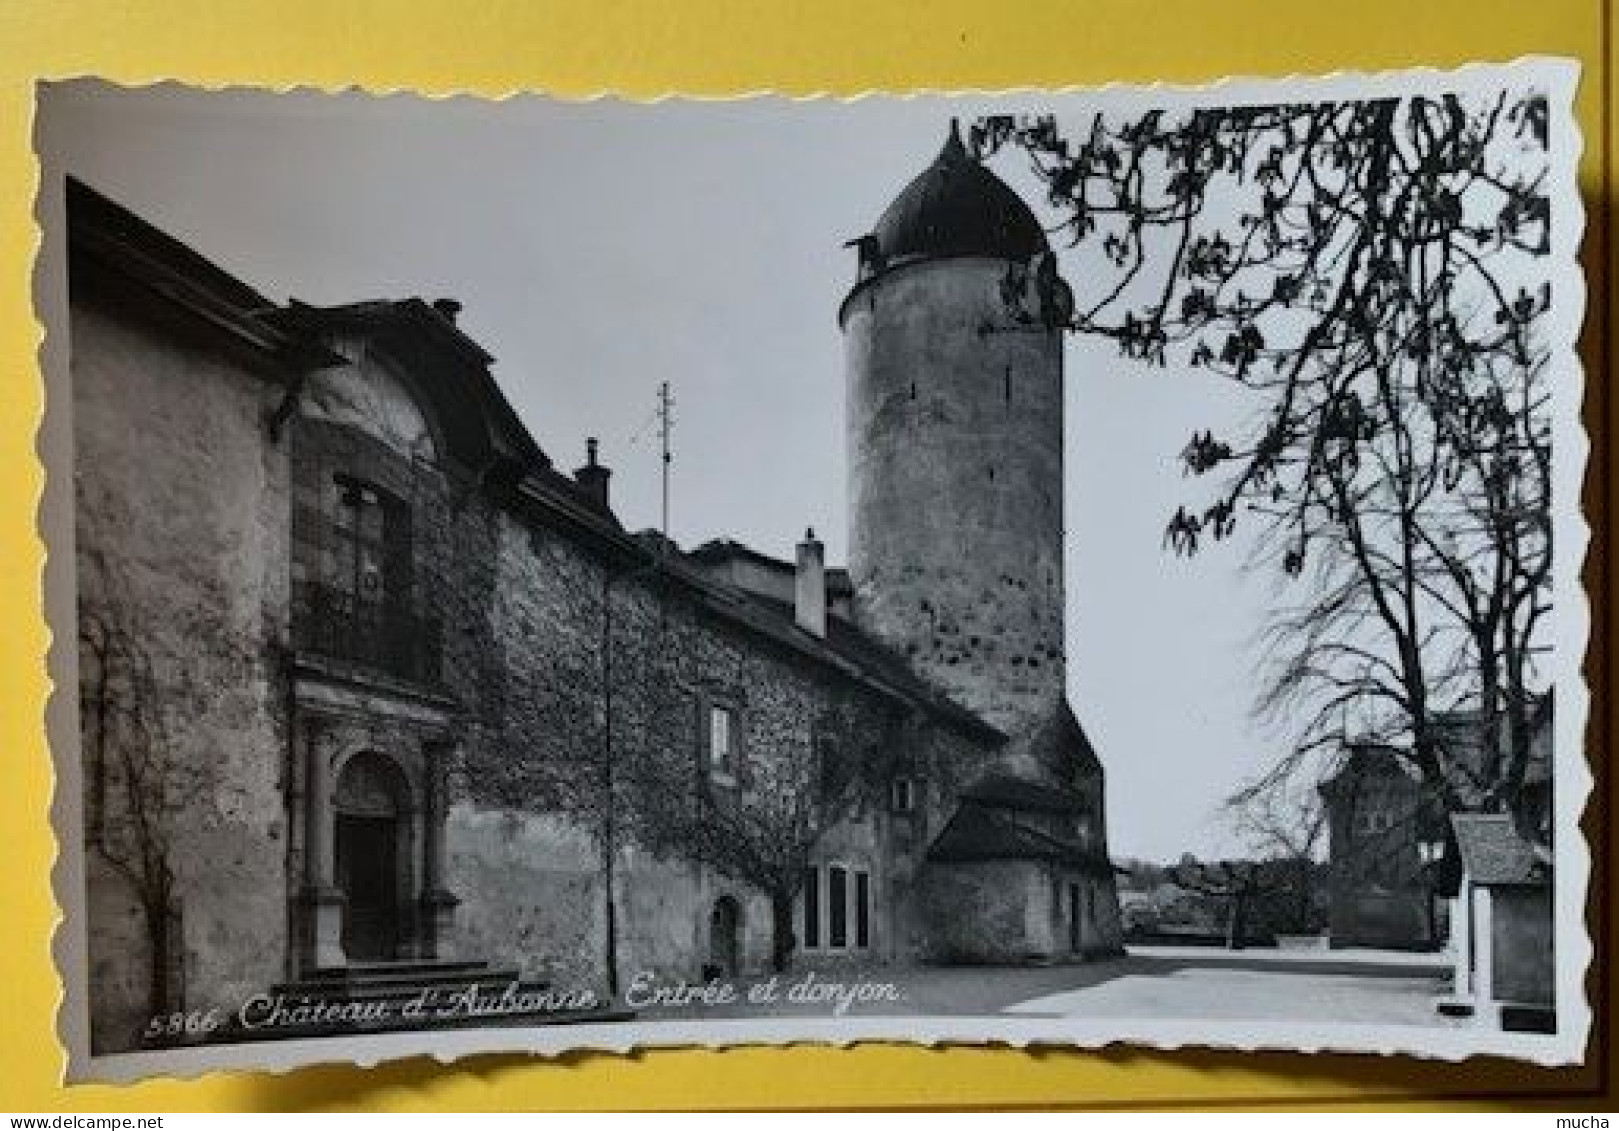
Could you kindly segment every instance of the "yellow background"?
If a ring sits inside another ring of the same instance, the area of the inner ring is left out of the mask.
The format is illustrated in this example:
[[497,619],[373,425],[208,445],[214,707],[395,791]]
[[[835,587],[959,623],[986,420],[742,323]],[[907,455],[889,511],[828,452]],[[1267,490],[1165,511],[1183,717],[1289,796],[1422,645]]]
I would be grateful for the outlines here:
[[[1591,221],[1585,255],[1592,289],[1584,347],[1591,386],[1586,419],[1596,441],[1610,434],[1615,400],[1604,393],[1610,315],[1607,156],[1614,143],[1608,0],[1110,0],[882,2],[878,0],[555,2],[529,0],[464,6],[444,0],[262,0],[250,3],[9,0],[0,11],[0,760],[0,949],[0,1108],[16,1111],[346,1107],[401,1108],[1024,1105],[1296,1104],[1379,1099],[1409,1106],[1419,1095],[1513,1104],[1538,1091],[1546,1106],[1568,1111],[1613,1110],[1607,1074],[1593,1064],[1558,1073],[1486,1061],[1444,1066],[1395,1058],[866,1047],[692,1051],[532,1062],[524,1058],[480,1058],[448,1068],[417,1060],[366,1071],[322,1067],[285,1076],[215,1075],[193,1081],[64,1088],[53,1024],[59,985],[47,950],[55,913],[48,880],[54,848],[46,817],[51,779],[43,734],[45,626],[38,607],[42,551],[33,529],[41,477],[32,442],[41,403],[29,274],[35,242],[31,211],[37,176],[30,143],[33,80],[93,74],[132,84],[170,77],[200,84],[300,85],[449,91],[728,95],[769,89],[794,94],[1171,81],[1504,60],[1527,52],[1578,57],[1585,69],[1577,107],[1588,145],[1580,173]],[[1598,451],[1588,479],[1586,505],[1599,531],[1615,486]],[[1606,750],[1607,670],[1594,646],[1590,681],[1598,695],[1590,748]],[[1588,570],[1599,646],[1613,621],[1600,558]],[[1605,882],[1606,820],[1591,820],[1599,891]],[[1591,982],[1601,1030],[1611,1015],[1604,976]]]

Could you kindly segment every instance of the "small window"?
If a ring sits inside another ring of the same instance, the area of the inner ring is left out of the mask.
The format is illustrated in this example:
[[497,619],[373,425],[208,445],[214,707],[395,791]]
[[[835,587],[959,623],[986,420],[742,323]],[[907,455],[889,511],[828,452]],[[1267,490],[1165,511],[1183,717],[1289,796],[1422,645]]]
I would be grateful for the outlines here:
[[828,868],[828,947],[832,949],[845,949],[848,944],[848,872],[843,866],[833,865]]
[[896,814],[909,814],[915,811],[915,787],[914,780],[907,776],[898,776],[891,780],[891,810]]
[[820,933],[820,871],[816,866],[805,869],[803,891],[803,944],[806,949],[817,949],[821,946]]
[[711,705],[709,709],[708,744],[708,768],[711,777],[724,780],[734,780],[736,771],[734,721],[734,711],[729,707],[721,705]]
[[870,875],[864,871],[855,871],[855,946],[864,950],[870,946]]

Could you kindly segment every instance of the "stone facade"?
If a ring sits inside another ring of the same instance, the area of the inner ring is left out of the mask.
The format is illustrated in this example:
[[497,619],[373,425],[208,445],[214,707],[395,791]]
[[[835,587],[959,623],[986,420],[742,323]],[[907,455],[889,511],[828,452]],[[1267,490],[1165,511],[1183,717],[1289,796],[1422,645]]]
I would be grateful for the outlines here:
[[905,658],[923,678],[1006,733],[1010,739],[966,786],[943,839],[928,850],[928,900],[942,911],[932,934],[942,952],[956,959],[986,961],[1114,952],[1121,945],[1117,893],[1106,855],[1102,766],[1067,701],[1063,442],[1065,412],[1062,323],[1073,301],[1038,222],[1023,202],[967,152],[954,126],[937,159],[905,188],[860,241],[857,280],[839,310],[847,363],[846,442],[850,476],[850,574],[855,621]]
[[1329,936],[1332,947],[1378,947],[1424,949],[1440,946],[1444,934],[1433,879],[1425,870],[1418,850],[1424,829],[1433,822],[1431,807],[1424,808],[1421,784],[1403,768],[1394,751],[1380,746],[1353,750],[1338,774],[1321,789],[1328,811]]
[[[235,1004],[273,985],[414,971],[442,978],[471,966],[550,986],[608,993],[644,973],[688,979],[803,965],[1086,958],[1117,951],[1120,930],[1106,845],[1101,767],[1064,699],[1060,345],[1051,331],[986,338],[969,372],[930,364],[933,339],[968,341],[996,310],[996,263],[922,264],[869,300],[893,306],[903,342],[868,366],[850,347],[857,560],[851,576],[827,567],[812,536],[789,564],[726,541],[687,554],[655,535],[627,533],[614,515],[594,446],[573,476],[557,471],[516,418],[449,301],[277,305],[86,188],[69,185],[81,633],[108,654],[81,666],[93,1031],[100,1049],[134,1048],[152,1014]],[[920,410],[898,395],[906,366],[935,376]],[[944,520],[953,517],[983,543],[965,557]],[[963,384],[986,365],[1007,370],[987,392]],[[144,829],[155,876],[128,866]],[[867,305],[852,334],[886,338]],[[927,457],[909,466],[899,456],[913,441]]]
[[263,442],[263,421],[280,394],[248,345],[177,310],[155,331],[147,292],[106,267],[96,245],[81,240],[74,245],[71,321],[80,674],[86,858],[89,976],[96,989],[96,1047],[128,1047],[153,1012],[185,1000],[235,999],[281,975],[281,954],[261,944],[266,932],[279,935],[285,920],[286,788],[289,724],[280,658],[287,636],[289,463],[285,451]]
[[1556,1031],[1556,956],[1553,905],[1553,858],[1547,846],[1527,838],[1521,815],[1470,813],[1453,815],[1451,822],[1461,864],[1461,878],[1453,901],[1455,970],[1452,1007],[1486,1025],[1540,1031]]
[[1003,298],[1006,264],[987,258],[922,261],[865,283],[843,306],[849,372],[847,440],[851,490],[850,568],[857,618],[877,636],[894,643],[926,677],[1003,729],[1015,729],[1065,698],[1062,485],[1063,398],[1060,332],[1016,325]]
[[[1482,719],[1476,710],[1437,711],[1432,723],[1439,759],[1458,810],[1447,816],[1439,799],[1426,792],[1401,749],[1374,744],[1351,745],[1336,775],[1320,787],[1328,816],[1330,896],[1329,922],[1332,946],[1382,946],[1426,949],[1441,946],[1452,933],[1471,931],[1469,916],[1456,913],[1455,898],[1461,878],[1461,859],[1446,828],[1448,817],[1491,807],[1485,786],[1494,780]],[[1511,812],[1515,826],[1528,841],[1550,850],[1552,789],[1550,752],[1553,698],[1549,693],[1538,697],[1529,713],[1529,738],[1522,778]],[[1508,739],[1504,717],[1499,738],[1504,752]],[[1424,844],[1437,859],[1422,861]]]

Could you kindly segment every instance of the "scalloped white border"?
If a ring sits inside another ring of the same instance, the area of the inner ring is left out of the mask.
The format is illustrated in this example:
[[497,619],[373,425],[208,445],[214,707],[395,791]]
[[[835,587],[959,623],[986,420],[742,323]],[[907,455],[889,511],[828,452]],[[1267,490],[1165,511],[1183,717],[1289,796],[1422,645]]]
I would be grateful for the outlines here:
[[[425,1055],[445,1064],[478,1053],[530,1053],[542,1058],[567,1053],[814,1043],[844,1047],[858,1042],[887,1041],[932,1046],[944,1044],[1099,1047],[1126,1043],[1166,1050],[1189,1048],[1412,1055],[1455,1062],[1477,1055],[1507,1056],[1550,1067],[1582,1063],[1590,1037],[1593,1014],[1583,985],[1594,954],[1585,919],[1591,864],[1590,850],[1578,826],[1594,785],[1583,747],[1591,698],[1581,671],[1590,633],[1590,607],[1580,579],[1591,532],[1578,503],[1554,506],[1554,740],[1556,1005],[1560,1031],[1553,1035],[1513,1034],[1476,1027],[1413,1027],[1229,1020],[1217,1022],[1015,1017],[778,1018],[622,1022],[526,1028],[498,1027],[304,1039],[95,1056],[89,1046],[83,871],[74,633],[55,633],[47,662],[54,689],[46,710],[46,726],[57,775],[50,814],[60,848],[51,879],[61,916],[51,947],[65,987],[56,1030],[67,1053],[66,1080],[127,1082],[157,1076],[191,1078],[220,1069],[283,1072],[310,1065],[344,1063],[367,1067],[393,1059]],[[1581,71],[1576,60],[1528,55],[1508,63],[1276,78],[1230,78],[1212,83],[903,92],[867,91],[838,101],[884,98],[1009,100],[1084,94],[1100,109],[1172,103],[1178,106],[1250,104],[1448,92],[1490,92],[1509,84],[1544,89],[1550,110],[1553,303],[1548,327],[1553,369],[1553,500],[1579,500],[1590,446],[1580,415],[1585,376],[1575,348],[1586,305],[1586,286],[1576,258],[1586,219],[1576,177],[1583,141],[1572,107]],[[49,624],[71,623],[73,521],[71,428],[67,418],[68,365],[66,319],[64,223],[59,177],[43,176],[34,214],[42,236],[34,276],[36,307],[44,336],[38,355],[48,394],[37,447],[47,473],[38,526],[50,552],[45,571],[45,610]],[[546,97],[579,104],[610,99],[648,104],[688,97],[674,93],[634,100],[606,92],[586,97],[560,97],[539,91],[512,90],[496,98],[462,92],[423,96],[493,102],[515,97]],[[760,92],[737,97],[788,104],[831,97]],[[350,93],[362,88],[215,86],[201,88]],[[394,98],[418,96],[407,88],[367,92]]]

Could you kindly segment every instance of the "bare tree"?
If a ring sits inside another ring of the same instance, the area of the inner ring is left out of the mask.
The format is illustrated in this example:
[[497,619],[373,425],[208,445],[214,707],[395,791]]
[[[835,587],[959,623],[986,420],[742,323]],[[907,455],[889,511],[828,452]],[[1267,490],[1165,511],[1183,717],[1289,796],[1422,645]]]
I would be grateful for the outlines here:
[[178,1006],[181,988],[177,960],[180,912],[174,846],[175,786],[169,764],[170,746],[150,665],[114,609],[81,608],[79,623],[84,749],[88,797],[86,831],[89,848],[126,882],[140,910],[148,950],[147,1013],[155,1016]]
[[638,837],[654,849],[687,855],[760,890],[771,902],[773,970],[787,970],[798,945],[793,926],[794,910],[817,844],[830,828],[865,811],[886,779],[886,768],[905,739],[905,723],[896,717],[875,732],[861,725],[862,714],[851,698],[843,698],[818,713],[804,733],[752,737],[739,750],[739,760],[723,778],[682,750],[663,747],[661,756],[640,760],[629,770]]
[[1243,949],[1248,941],[1250,916],[1255,902],[1264,896],[1289,889],[1289,879],[1276,868],[1260,861],[1232,860],[1205,863],[1193,860],[1179,863],[1170,870],[1171,881],[1185,890],[1214,898],[1224,904],[1226,915],[1226,944],[1228,949]]
[[1254,401],[1253,425],[1226,436],[1198,429],[1180,455],[1187,473],[1216,482],[1211,499],[1179,507],[1166,524],[1165,546],[1186,556],[1233,536],[1246,516],[1257,520],[1253,544],[1292,592],[1267,630],[1260,712],[1295,724],[1294,743],[1257,785],[1279,789],[1318,752],[1358,736],[1399,742],[1425,785],[1448,809],[1469,807],[1434,727],[1436,715],[1463,702],[1477,708],[1493,752],[1500,718],[1509,728],[1508,756],[1487,767],[1486,803],[1509,804],[1527,760],[1534,658],[1548,601],[1550,551],[1547,347],[1539,327],[1549,306],[1548,108],[1539,91],[1517,89],[1484,99],[1412,97],[1358,102],[1207,108],[1114,121],[1101,114],[1067,137],[1052,119],[985,118],[972,132],[983,154],[1013,143],[1026,154],[1058,217],[1057,229],[1085,265],[1074,277],[1099,280],[1059,316],[1070,329],[1115,340],[1122,355],[1154,368],[1178,364],[1215,375]]
[[[184,977],[182,923],[185,881],[183,833],[199,819],[199,807],[214,795],[213,769],[184,740],[187,726],[216,703],[220,680],[245,681],[256,654],[227,632],[216,613],[225,603],[222,591],[204,584],[184,607],[151,608],[135,597],[127,563],[103,550],[103,541],[81,536],[78,622],[81,723],[86,800],[86,848],[124,881],[139,911],[147,948],[147,1008],[155,1016],[183,1005]],[[165,649],[174,641],[208,641],[206,666],[194,653],[179,658]]]
[[1328,811],[1318,790],[1312,788],[1290,790],[1266,789],[1240,793],[1227,801],[1224,807],[1235,831],[1260,860],[1269,861],[1293,899],[1291,918],[1299,931],[1311,930],[1320,871],[1317,856],[1322,852],[1328,825]]

